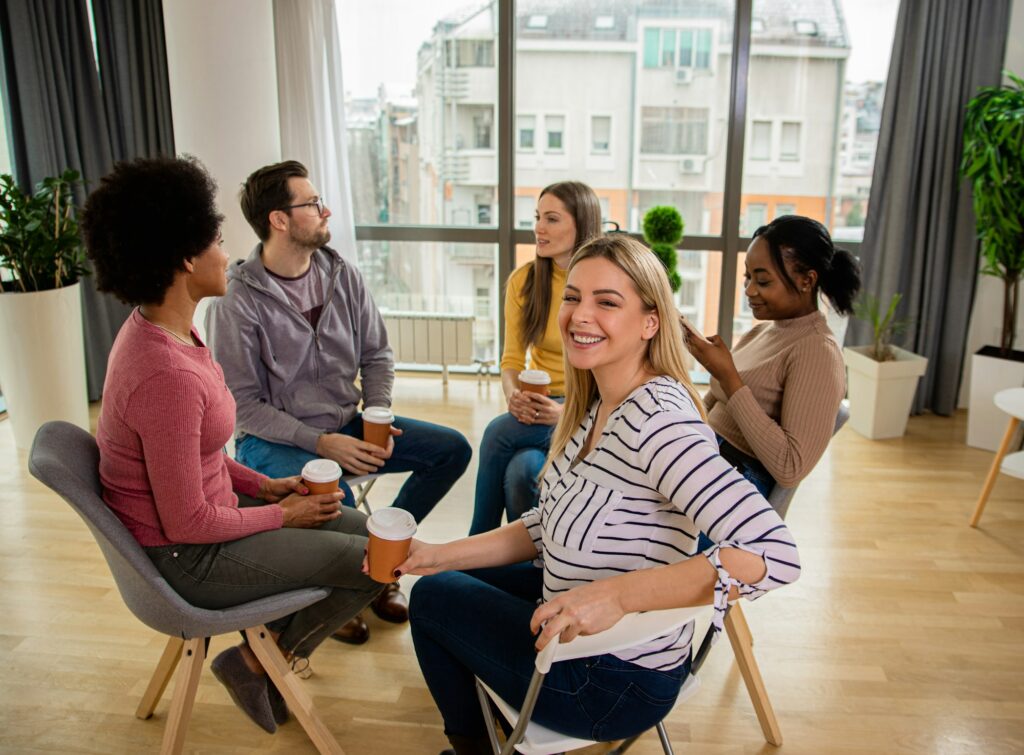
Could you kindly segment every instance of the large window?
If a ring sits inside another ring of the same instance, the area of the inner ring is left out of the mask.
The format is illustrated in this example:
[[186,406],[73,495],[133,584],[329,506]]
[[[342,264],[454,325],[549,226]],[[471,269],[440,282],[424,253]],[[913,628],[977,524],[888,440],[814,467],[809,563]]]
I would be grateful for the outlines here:
[[[379,252],[400,243],[401,274],[409,287],[454,300],[473,299],[479,313],[481,282],[456,273],[426,277],[426,269],[448,269],[445,254],[465,261],[466,250],[481,245],[498,254],[491,268],[496,292],[513,267],[532,258],[533,211],[540,188],[559,180],[578,179],[595,188],[605,219],[636,235],[647,209],[669,203],[682,213],[687,229],[680,250],[680,306],[708,332],[746,329],[751,321],[739,284],[745,235],[781,214],[805,214],[825,221],[840,241],[856,243],[863,233],[897,0],[795,4],[787,0],[657,0],[431,0],[379,0],[373,3],[345,3],[339,16],[346,94],[346,119],[357,238]],[[740,48],[750,57],[740,97],[732,98],[732,56]],[[515,48],[510,63],[500,60],[502,30],[515,28]],[[514,87],[514,112],[500,108],[500,87]],[[512,175],[499,174],[499,157],[511,159]],[[412,265],[416,253],[433,260],[429,266]],[[737,28],[737,17],[749,21],[748,28]]]

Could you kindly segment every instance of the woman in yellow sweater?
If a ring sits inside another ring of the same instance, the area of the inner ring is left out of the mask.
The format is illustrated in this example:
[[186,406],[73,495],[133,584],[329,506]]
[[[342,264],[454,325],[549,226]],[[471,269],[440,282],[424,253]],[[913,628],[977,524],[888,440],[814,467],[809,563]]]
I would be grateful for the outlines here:
[[[540,194],[535,215],[536,259],[515,270],[508,280],[505,299],[505,343],[501,363],[502,388],[508,402],[508,412],[495,418],[488,426],[481,441],[471,536],[500,527],[503,512],[511,523],[536,504],[538,494],[537,479],[546,457],[553,428],[561,415],[564,392],[564,368],[562,342],[557,319],[569,262],[576,249],[601,233],[601,207],[591,187],[579,182],[567,181],[549,185]],[[548,397],[519,390],[518,375],[528,364],[531,369],[547,371],[551,379]]]
[[707,340],[689,334],[686,341],[691,352],[713,377],[705,401],[709,424],[719,437],[720,453],[767,497],[775,484],[793,488],[817,463],[831,438],[838,409],[846,388],[845,370],[840,346],[819,309],[819,300],[824,297],[836,313],[849,314],[861,284],[858,261],[847,251],[835,248],[825,226],[807,217],[787,215],[757,229],[747,253],[744,291],[755,318],[762,321],[740,339],[732,353],[717,335]]

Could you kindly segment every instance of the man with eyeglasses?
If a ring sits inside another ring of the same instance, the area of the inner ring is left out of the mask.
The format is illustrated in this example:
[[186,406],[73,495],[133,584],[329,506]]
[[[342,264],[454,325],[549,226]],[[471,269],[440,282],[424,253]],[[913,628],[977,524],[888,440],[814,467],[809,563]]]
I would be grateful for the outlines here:
[[[236,401],[236,457],[241,463],[274,478],[298,475],[307,461],[317,458],[334,459],[349,474],[412,472],[393,503],[421,521],[443,497],[467,467],[472,451],[464,435],[450,428],[396,416],[388,449],[363,441],[360,406],[390,407],[395,365],[383,321],[356,267],[328,246],[330,212],[309,179],[306,167],[293,160],[263,167],[249,176],[240,193],[241,210],[261,241],[245,261],[238,261],[229,269],[227,294],[211,306],[207,316],[208,342]],[[384,590],[371,606],[380,618],[394,622],[408,621],[407,602],[395,583]],[[340,628],[335,638],[355,645],[367,641],[370,632],[361,616]],[[343,482],[344,502],[354,503],[353,491]]]

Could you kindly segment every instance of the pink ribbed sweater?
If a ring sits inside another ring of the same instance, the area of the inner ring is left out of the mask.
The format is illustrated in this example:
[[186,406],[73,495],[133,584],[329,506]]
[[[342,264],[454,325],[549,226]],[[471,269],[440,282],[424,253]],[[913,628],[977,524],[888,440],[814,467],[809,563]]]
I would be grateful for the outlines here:
[[232,435],[236,405],[225,383],[222,371],[205,346],[186,346],[144,319],[136,308],[122,327],[110,353],[97,434],[104,499],[142,546],[223,542],[282,527],[283,511],[277,504],[240,509],[234,490],[254,497],[264,477],[228,458],[223,447]]
[[822,313],[815,312],[804,317],[760,323],[741,338],[733,350],[733,358],[744,386],[727,399],[718,380],[712,379],[705,401],[711,428],[739,450],[758,459],[781,486],[793,487],[811,471],[823,453],[833,433],[837,412],[846,389],[846,376],[841,350]]

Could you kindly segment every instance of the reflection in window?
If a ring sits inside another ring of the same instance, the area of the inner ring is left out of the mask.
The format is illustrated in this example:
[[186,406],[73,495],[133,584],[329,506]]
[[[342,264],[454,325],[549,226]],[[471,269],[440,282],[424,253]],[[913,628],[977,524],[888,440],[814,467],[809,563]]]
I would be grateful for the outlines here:
[[751,131],[750,159],[763,161],[770,160],[771,156],[771,137],[772,123],[769,121],[752,121]]
[[595,154],[606,154],[610,152],[611,116],[592,116],[591,121],[591,152]]
[[780,151],[780,160],[795,161],[799,160],[800,152],[800,144],[801,124],[798,122],[793,122],[783,121],[781,128]]
[[535,147],[535,135],[536,117],[532,115],[519,115],[517,118],[518,142],[518,148],[521,150],[533,150]]
[[708,108],[659,107],[643,107],[641,113],[642,125],[640,152],[650,154],[689,154],[702,155],[707,153]]
[[563,139],[565,120],[564,116],[558,115],[547,115],[545,118],[545,127],[547,135],[547,150],[552,151],[562,151],[564,148]]

